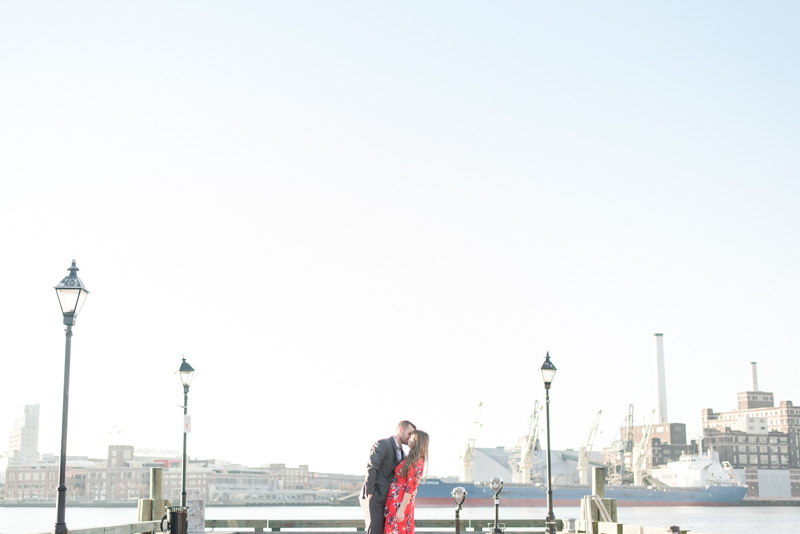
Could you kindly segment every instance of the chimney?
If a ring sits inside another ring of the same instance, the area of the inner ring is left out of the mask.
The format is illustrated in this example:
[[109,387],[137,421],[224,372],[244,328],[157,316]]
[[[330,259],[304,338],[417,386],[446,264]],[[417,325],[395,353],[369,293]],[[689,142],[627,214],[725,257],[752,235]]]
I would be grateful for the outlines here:
[[666,387],[665,371],[663,341],[663,333],[654,334],[656,344],[657,374],[657,389],[658,393],[657,412],[657,423],[668,423]]
[[756,362],[751,362],[752,378],[752,391],[759,391],[758,386]]

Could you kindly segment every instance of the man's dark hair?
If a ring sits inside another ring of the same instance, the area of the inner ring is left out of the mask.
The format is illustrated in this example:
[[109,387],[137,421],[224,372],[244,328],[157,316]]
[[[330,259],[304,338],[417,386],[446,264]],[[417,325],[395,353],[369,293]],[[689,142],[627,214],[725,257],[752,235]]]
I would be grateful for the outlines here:
[[403,420],[398,423],[397,427],[401,427],[405,430],[407,430],[409,426],[416,430],[416,426],[414,424],[407,420]]

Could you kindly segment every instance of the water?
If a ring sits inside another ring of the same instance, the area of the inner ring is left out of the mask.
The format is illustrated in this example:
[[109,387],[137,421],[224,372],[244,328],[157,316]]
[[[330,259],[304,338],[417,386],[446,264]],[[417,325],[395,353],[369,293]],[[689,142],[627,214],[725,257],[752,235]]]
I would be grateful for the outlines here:
[[[793,534],[800,531],[800,507],[744,507],[624,507],[618,509],[619,520],[625,523],[656,527],[678,526],[700,532],[719,534],[751,534],[755,532],[767,532],[771,534]],[[210,519],[362,519],[361,510],[357,507],[237,507],[207,507],[206,517]],[[51,531],[55,521],[55,508],[28,508],[0,507],[0,534],[26,534]],[[66,517],[68,528],[73,529],[105,526],[136,522],[136,508],[68,508]],[[546,510],[542,508],[501,508],[501,518],[514,519],[544,518]],[[453,518],[453,508],[421,508],[416,511],[417,517],[432,519]],[[462,509],[462,519],[489,519],[493,517],[493,508],[472,507]],[[558,518],[579,517],[578,507],[559,507],[554,510]]]

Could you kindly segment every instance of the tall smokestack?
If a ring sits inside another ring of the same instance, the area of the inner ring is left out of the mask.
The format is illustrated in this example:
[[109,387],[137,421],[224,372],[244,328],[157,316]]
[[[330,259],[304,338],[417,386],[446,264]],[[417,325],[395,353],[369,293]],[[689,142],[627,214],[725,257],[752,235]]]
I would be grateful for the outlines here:
[[752,374],[752,391],[759,391],[758,387],[756,362],[751,362]]
[[665,369],[663,343],[663,333],[654,334],[656,345],[658,398],[657,409],[657,423],[668,423],[666,388]]

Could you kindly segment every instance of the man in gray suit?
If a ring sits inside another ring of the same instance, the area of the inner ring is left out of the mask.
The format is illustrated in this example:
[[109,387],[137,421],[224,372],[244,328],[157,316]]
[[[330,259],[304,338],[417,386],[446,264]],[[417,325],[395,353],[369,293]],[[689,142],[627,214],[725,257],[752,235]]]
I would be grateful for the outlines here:
[[366,479],[361,491],[360,502],[365,516],[366,534],[383,534],[384,528],[384,510],[390,486],[394,476],[394,470],[404,457],[402,445],[407,445],[411,434],[417,428],[410,421],[401,421],[397,426],[395,434],[387,438],[376,441],[371,448],[368,462]]

